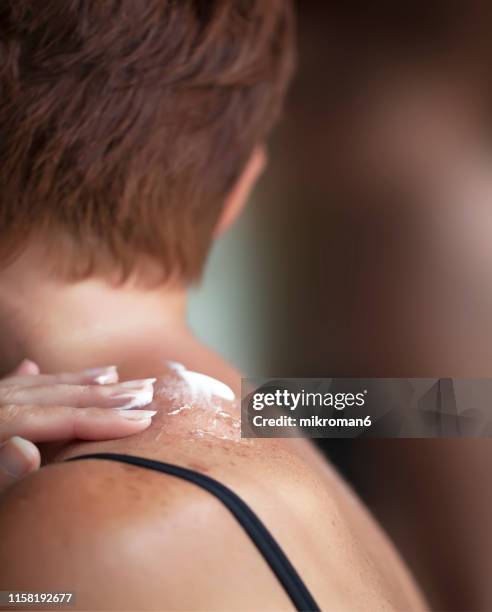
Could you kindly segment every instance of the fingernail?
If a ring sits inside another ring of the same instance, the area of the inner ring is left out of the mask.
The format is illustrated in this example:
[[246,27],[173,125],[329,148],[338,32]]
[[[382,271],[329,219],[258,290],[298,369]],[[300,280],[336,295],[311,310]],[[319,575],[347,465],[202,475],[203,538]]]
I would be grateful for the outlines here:
[[128,392],[124,394],[116,395],[112,396],[112,398],[117,404],[117,408],[127,410],[134,408],[139,408],[151,403],[153,396],[153,387],[149,387],[142,389],[132,392],[133,393]]
[[143,386],[147,386],[155,383],[157,379],[155,378],[149,378],[147,379],[143,379],[135,380],[124,382],[119,384],[120,387],[127,388],[140,388]]
[[91,368],[84,370],[83,374],[93,381],[94,383],[103,385],[104,384],[109,384],[118,382],[117,366],[110,366],[95,368]]
[[0,446],[0,468],[14,478],[19,478],[29,472],[32,461],[32,448],[29,442],[19,437],[15,436]]
[[140,421],[152,418],[158,411],[146,410],[139,410],[133,411],[121,410],[117,410],[120,416],[128,420],[136,421]]

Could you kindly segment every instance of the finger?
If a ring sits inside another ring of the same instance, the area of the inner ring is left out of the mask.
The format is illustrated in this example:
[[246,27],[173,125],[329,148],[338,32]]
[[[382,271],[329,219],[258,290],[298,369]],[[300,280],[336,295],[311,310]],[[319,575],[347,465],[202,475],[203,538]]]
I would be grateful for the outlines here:
[[20,436],[35,442],[44,442],[74,439],[95,440],[109,439],[125,437],[143,430],[149,426],[152,418],[157,412],[150,410],[128,410],[92,408],[76,408],[61,406],[11,406],[4,410],[0,411],[0,435],[2,439],[7,439],[13,436]]
[[30,377],[38,375],[40,371],[39,366],[34,362],[28,359],[24,359],[7,377],[0,380],[0,384],[5,380],[10,379],[14,377],[18,378],[21,377]]
[[152,402],[155,378],[152,378],[108,385],[91,385],[87,386],[60,384],[25,387],[13,386],[6,386],[0,387],[0,405],[11,404],[18,405],[37,404],[41,406],[48,405],[59,405],[77,407],[100,407],[127,408],[142,407]]
[[61,384],[83,385],[90,384],[100,384],[98,385],[118,383],[118,374],[116,366],[107,366],[105,367],[87,369],[77,373],[45,374],[38,374],[37,376],[29,375],[19,375],[18,369],[15,374],[0,380],[0,387],[5,386],[19,386],[24,387],[31,386]]
[[0,445],[0,493],[11,484],[29,473],[38,469],[40,465],[40,453],[36,446],[31,442],[15,435],[4,443]]
[[35,376],[40,373],[40,369],[38,365],[33,361],[28,359],[24,359],[19,365],[15,371],[15,375],[31,376]]

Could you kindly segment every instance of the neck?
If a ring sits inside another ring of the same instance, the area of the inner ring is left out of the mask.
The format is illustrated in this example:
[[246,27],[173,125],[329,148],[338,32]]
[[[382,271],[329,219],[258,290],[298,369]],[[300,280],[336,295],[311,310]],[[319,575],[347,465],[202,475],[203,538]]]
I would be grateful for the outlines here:
[[37,362],[43,372],[72,371],[103,365],[118,365],[121,376],[138,374],[138,364],[142,363],[142,367],[149,368],[149,356],[176,358],[180,346],[191,337],[186,325],[186,294],[183,288],[142,289],[131,283],[116,287],[102,281],[92,279],[70,284],[62,282],[40,272],[39,265],[26,255],[20,258],[0,273],[0,336],[2,340],[0,355],[0,376],[14,368],[20,360],[27,357]]

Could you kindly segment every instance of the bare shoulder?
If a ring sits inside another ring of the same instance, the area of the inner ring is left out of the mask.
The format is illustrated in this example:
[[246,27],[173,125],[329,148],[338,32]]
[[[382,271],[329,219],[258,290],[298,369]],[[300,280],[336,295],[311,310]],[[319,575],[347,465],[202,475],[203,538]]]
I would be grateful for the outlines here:
[[[268,566],[232,516],[218,500],[193,484],[171,477],[119,463],[87,460],[49,466],[11,488],[0,501],[0,588],[4,590],[59,590],[76,592],[79,609],[137,609],[141,610],[188,609],[291,609],[290,602]],[[396,569],[401,562],[368,519],[358,516],[359,509],[336,489],[336,476],[328,472],[327,480],[286,444],[230,444],[201,441],[201,450],[186,451],[187,445],[171,449],[181,464],[205,473],[233,488],[254,510],[275,537],[323,608],[347,609],[420,609],[420,601],[405,571]],[[388,572],[383,569],[388,562],[393,568]]]
[[[256,550],[218,501],[197,487],[173,478],[114,463],[98,461],[81,461],[62,465],[49,466],[14,486],[0,500],[0,585],[1,590],[70,591],[76,594],[78,609],[91,610],[239,609],[265,607],[264,593],[271,594],[266,606],[279,609],[289,607],[288,600],[260,559]],[[252,580],[244,581],[245,572]]]
[[[127,610],[206,609],[212,610],[291,609],[291,603],[268,565],[227,508],[214,496],[193,484],[169,475],[111,461],[83,460],[51,465],[12,487],[0,501],[0,590],[74,591],[78,608],[87,610],[110,609]],[[101,451],[133,454],[179,465],[211,477],[229,487],[251,507],[283,549],[323,609],[417,609],[422,607],[420,598],[399,557],[373,521],[335,473],[304,440],[241,440],[238,434],[238,413],[228,399],[226,390],[193,372],[185,374],[180,367],[159,380],[154,404],[157,414],[150,429],[124,440],[71,445],[60,458]],[[213,385],[214,394],[196,393],[204,385]]]

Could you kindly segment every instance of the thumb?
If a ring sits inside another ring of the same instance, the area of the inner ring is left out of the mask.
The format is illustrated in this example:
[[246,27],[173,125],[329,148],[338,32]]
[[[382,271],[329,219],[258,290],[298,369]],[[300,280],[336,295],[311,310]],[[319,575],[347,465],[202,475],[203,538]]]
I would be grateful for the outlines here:
[[38,469],[40,465],[40,456],[39,451],[33,443],[17,436],[15,436],[0,445],[0,493],[17,480]]

